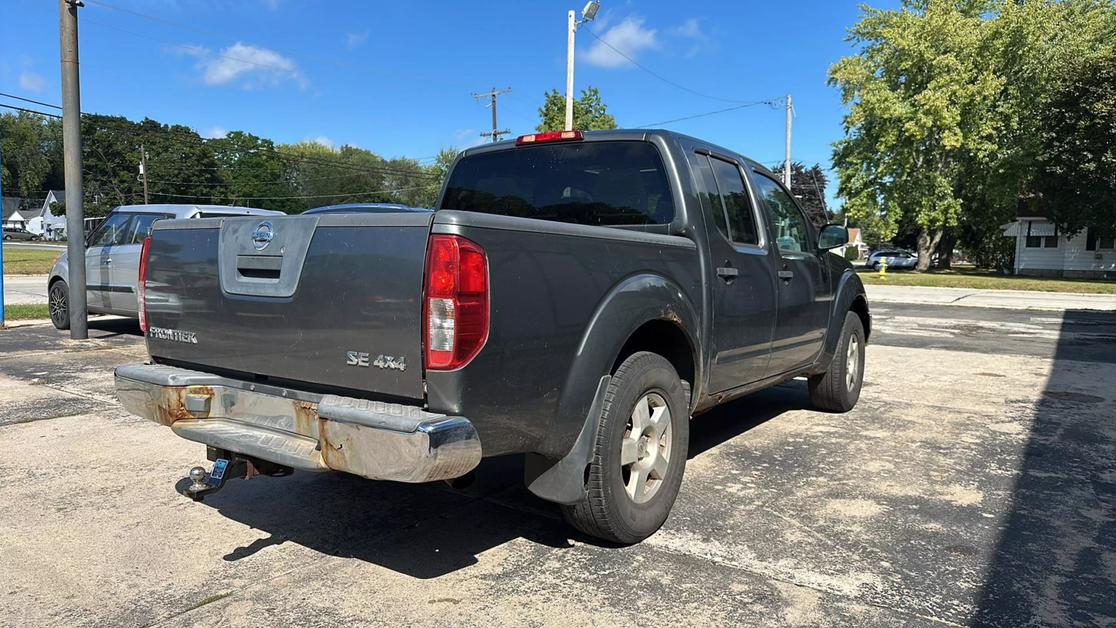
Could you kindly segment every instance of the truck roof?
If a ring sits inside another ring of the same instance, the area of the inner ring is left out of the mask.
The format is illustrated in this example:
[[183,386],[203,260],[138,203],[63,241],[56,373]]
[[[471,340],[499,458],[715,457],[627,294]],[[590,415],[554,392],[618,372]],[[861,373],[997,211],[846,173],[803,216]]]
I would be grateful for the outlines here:
[[[721,154],[736,157],[765,173],[771,174],[770,170],[762,164],[737,152],[704,140],[673,131],[662,129],[612,129],[606,130],[583,131],[584,141],[645,141],[656,136],[670,139],[683,140]],[[516,139],[510,139],[498,142],[481,145],[464,150],[462,156],[509,149],[516,147]]]

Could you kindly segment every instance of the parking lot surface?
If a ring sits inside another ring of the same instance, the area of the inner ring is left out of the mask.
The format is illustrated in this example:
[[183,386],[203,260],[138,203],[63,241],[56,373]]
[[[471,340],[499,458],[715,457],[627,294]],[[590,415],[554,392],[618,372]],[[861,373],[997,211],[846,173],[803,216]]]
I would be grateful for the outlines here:
[[143,357],[142,340],[130,322],[111,320],[91,323],[91,342],[76,344],[46,324],[0,332],[0,573],[0,623],[15,625],[297,625],[368,624],[540,625],[719,624],[937,625],[1104,624],[1116,620],[1116,316],[1071,310],[1061,313],[888,303],[876,305],[863,397],[852,413],[828,414],[811,410],[804,382],[791,382],[696,418],[691,429],[691,453],[679,501],[663,530],[632,548],[604,546],[570,532],[556,509],[522,488],[520,459],[485,460],[472,487],[458,493],[441,484],[419,486],[372,482],[349,476],[300,474],[235,482],[202,503],[193,503],[174,492],[189,467],[204,462],[204,448],[123,412],[113,398],[111,368]]

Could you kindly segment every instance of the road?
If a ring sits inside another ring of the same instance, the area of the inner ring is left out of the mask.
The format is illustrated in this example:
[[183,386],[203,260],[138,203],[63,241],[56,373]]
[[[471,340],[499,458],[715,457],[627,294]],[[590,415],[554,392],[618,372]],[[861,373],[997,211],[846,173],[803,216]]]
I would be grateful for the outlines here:
[[554,507],[531,496],[519,483],[521,461],[513,457],[485,461],[473,486],[461,493],[439,484],[415,486],[371,482],[348,476],[307,474],[236,482],[202,503],[188,502],[173,490],[188,468],[205,460],[203,447],[176,438],[166,428],[126,415],[112,399],[110,367],[142,357],[142,343],[129,321],[93,321],[90,344],[76,344],[46,325],[0,332],[0,531],[0,572],[6,574],[0,614],[14,625],[324,625],[350,623],[377,625],[556,625],[660,623],[695,625],[942,625],[1101,624],[1116,621],[1116,350],[1116,316],[1089,312],[1042,313],[949,306],[876,305],[864,393],[858,407],[845,415],[812,411],[802,382],[792,382],[695,418],[691,428],[691,453],[679,501],[664,528],[639,546],[607,547],[571,533]]
[[41,250],[48,250],[60,252],[66,250],[66,242],[60,242],[56,243],[44,242],[10,241],[4,241],[3,247],[23,248]]
[[48,300],[47,287],[47,275],[5,275],[3,279],[4,283],[4,304],[46,304]]

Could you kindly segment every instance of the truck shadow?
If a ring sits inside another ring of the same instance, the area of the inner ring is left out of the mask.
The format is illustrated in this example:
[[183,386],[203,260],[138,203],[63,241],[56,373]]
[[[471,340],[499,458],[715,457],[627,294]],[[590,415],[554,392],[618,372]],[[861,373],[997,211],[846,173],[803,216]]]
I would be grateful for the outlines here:
[[[559,508],[532,495],[523,485],[523,456],[508,456],[484,460],[477,470],[474,485],[457,491],[442,483],[415,485],[371,481],[350,475],[297,473],[287,478],[261,478],[235,481],[197,506],[217,509],[223,516],[269,534],[246,546],[229,548],[224,557],[228,562],[243,559],[269,546],[290,542],[333,556],[359,559],[420,579],[435,578],[477,564],[482,553],[509,542],[527,540],[527,548],[516,551],[521,560],[531,561],[550,551],[572,547],[571,538],[594,545],[602,542],[579,535],[563,521]],[[783,413],[809,406],[804,383],[794,382],[737,401],[694,419],[691,425],[691,458]],[[183,489],[189,482],[183,478],[176,488]]]
[[975,601],[973,624],[999,626],[1032,625],[1105,625],[1116,619],[1116,317],[1105,312],[1065,311],[1048,379],[1037,402],[1024,408],[1034,415],[1022,446],[1011,452],[1009,469],[1015,477],[1001,517],[999,537],[990,551],[983,586]]

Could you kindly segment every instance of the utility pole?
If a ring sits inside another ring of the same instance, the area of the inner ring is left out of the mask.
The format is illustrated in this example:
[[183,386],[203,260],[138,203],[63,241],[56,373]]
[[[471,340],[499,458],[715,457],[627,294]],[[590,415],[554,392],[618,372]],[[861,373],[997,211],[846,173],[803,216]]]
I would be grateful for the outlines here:
[[59,0],[60,18],[60,40],[62,87],[65,189],[67,221],[68,281],[69,286],[68,303],[71,338],[77,340],[88,339],[87,316],[82,168],[80,116],[80,91],[77,10],[85,5],[79,0]]
[[[0,240],[0,329],[3,329],[5,325],[5,316],[4,287],[3,264],[3,251],[2,240]],[[2,177],[0,177],[0,199],[3,199],[2,190]],[[2,152],[0,152],[0,171],[2,171]],[[2,214],[2,206],[0,206],[0,214]],[[2,151],[2,147],[0,147],[0,151]]]
[[497,142],[500,135],[509,134],[510,130],[499,130],[497,119],[497,96],[512,92],[510,86],[502,90],[497,90],[494,86],[488,93],[474,93],[473,96],[479,103],[483,97],[487,97],[491,100],[489,106],[492,112],[492,128],[490,132],[481,133],[481,137],[491,137],[491,142]]
[[143,181],[144,203],[145,205],[149,204],[148,186],[148,182],[146,160],[146,152],[144,147],[141,143],[141,161],[139,165],[140,173],[142,177]]
[[791,155],[792,120],[793,108],[792,97],[789,93],[786,97],[786,152],[784,170],[784,183],[789,191],[791,188],[791,170],[792,166]]

